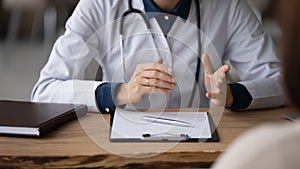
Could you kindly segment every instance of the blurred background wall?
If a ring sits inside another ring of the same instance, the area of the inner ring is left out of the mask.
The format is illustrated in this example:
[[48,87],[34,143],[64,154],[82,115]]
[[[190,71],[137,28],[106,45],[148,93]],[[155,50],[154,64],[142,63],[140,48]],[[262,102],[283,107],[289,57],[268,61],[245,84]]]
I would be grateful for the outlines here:
[[0,0],[0,99],[30,100],[31,91],[39,76],[39,73],[41,69],[47,61],[54,42],[60,34],[64,33],[64,26],[67,19],[72,13],[78,1],[76,0]]
[[[0,0],[0,99],[29,100],[31,91],[39,76],[39,73],[41,69],[47,61],[53,44],[57,37],[64,32],[64,26],[67,19],[72,13],[79,0]],[[280,38],[280,31],[276,19],[276,8],[277,0],[248,0],[254,2],[252,6],[259,10],[262,24],[265,31],[272,35],[272,36],[277,45]],[[234,77],[234,72],[232,81],[236,81],[239,77]],[[95,70],[87,70],[93,74]],[[266,1],[266,3],[261,3],[262,1]]]

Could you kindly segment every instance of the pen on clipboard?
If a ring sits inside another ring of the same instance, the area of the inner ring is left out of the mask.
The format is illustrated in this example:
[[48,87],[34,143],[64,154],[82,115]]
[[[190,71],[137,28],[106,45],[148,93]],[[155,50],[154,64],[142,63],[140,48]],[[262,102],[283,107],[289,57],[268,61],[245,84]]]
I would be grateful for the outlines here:
[[163,124],[170,125],[174,125],[184,127],[191,127],[193,126],[189,123],[184,121],[172,119],[158,117],[148,116],[141,116],[142,119],[148,122],[153,122]]

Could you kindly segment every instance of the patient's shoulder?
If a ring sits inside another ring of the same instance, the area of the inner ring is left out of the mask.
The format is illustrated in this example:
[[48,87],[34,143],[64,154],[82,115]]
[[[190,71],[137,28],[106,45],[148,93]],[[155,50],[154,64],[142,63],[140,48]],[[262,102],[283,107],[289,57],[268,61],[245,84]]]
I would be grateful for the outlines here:
[[229,168],[234,169],[241,168],[245,169],[250,168],[254,168],[258,169],[263,168],[271,168],[275,169],[284,167],[285,168],[291,168],[297,166],[299,166],[300,162],[297,158],[300,156],[300,125],[290,124],[280,124],[282,125],[266,124],[250,130],[245,133],[230,145],[225,153],[221,155],[221,156],[214,165],[214,168]]

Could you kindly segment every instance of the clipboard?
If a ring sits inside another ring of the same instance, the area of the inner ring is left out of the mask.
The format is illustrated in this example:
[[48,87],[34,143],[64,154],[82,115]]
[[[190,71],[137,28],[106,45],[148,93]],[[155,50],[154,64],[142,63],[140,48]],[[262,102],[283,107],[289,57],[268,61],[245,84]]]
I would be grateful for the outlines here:
[[[109,137],[111,142],[219,142],[220,140],[214,123],[211,116],[209,112],[136,112],[128,111],[123,109],[117,108],[114,115],[111,120],[111,124],[110,135]],[[190,127],[186,126],[180,126],[174,122],[174,124],[168,123],[161,123],[161,121],[157,121],[143,120],[145,116],[161,118],[162,119],[170,119],[174,121],[187,122],[193,124]],[[195,121],[188,121],[192,119]],[[199,137],[204,136],[206,137]]]

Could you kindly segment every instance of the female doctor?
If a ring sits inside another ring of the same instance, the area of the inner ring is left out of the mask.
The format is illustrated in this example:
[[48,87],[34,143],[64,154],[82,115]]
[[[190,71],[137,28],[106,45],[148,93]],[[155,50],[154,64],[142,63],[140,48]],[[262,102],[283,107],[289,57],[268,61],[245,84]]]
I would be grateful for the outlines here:
[[[114,0],[81,0],[66,25],[66,32],[55,43],[48,62],[42,70],[39,79],[32,92],[32,100],[34,101],[87,104],[89,111],[114,112],[115,106],[135,104],[139,106],[170,107],[209,106],[208,98],[217,104],[224,102],[226,107],[237,110],[264,108],[280,106],[284,103],[284,98],[281,83],[280,63],[275,51],[271,38],[262,31],[259,22],[245,1],[241,0],[136,0],[132,1]],[[84,80],[84,71],[92,59],[96,60],[103,69],[103,81],[90,81]],[[239,73],[240,82],[227,84],[225,75],[230,69],[229,65],[215,66],[216,60],[223,61],[228,59]],[[144,16],[137,13],[148,13]]]

